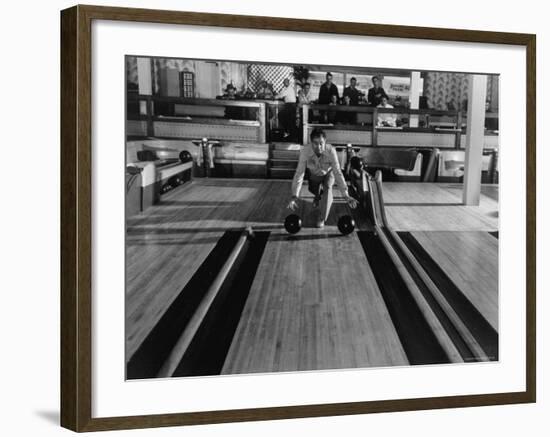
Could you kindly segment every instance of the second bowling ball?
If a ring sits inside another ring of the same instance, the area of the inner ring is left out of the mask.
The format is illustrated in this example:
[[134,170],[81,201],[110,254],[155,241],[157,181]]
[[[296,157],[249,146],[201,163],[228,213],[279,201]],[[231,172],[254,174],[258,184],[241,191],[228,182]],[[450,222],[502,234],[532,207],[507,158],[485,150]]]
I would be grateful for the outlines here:
[[302,224],[302,222],[299,216],[295,214],[291,214],[286,217],[284,224],[285,230],[291,234],[295,234],[300,231]]
[[345,216],[340,217],[338,221],[337,226],[340,232],[345,235],[350,234],[355,228],[355,223],[352,217],[348,215],[343,215]]
[[192,160],[192,156],[190,152],[186,150],[184,150],[179,153],[179,158],[182,163],[190,162]]

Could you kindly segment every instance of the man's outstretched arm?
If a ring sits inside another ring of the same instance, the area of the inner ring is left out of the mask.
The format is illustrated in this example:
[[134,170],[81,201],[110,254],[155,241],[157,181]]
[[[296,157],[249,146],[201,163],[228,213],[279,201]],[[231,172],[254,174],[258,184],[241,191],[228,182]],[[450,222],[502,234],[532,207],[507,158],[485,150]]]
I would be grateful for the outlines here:
[[292,210],[295,210],[297,207],[297,201],[299,197],[305,173],[307,157],[305,147],[308,147],[303,145],[299,158],[298,164],[292,181],[292,185],[291,189],[292,197],[287,207]]
[[346,182],[340,166],[336,150],[335,148],[332,148],[331,157],[331,164],[332,170],[334,174],[337,185],[341,193],[345,200],[349,203],[352,208],[356,208],[357,204],[356,200],[349,195],[348,190],[347,184]]
[[331,167],[338,187],[344,198],[348,197],[348,187],[341,169],[339,162],[337,153],[335,148],[333,147],[330,154],[331,160]]
[[307,156],[304,148],[308,146],[303,146],[300,154],[298,163],[292,182],[292,186],[291,190],[293,198],[299,198],[300,193],[304,178],[306,168]]

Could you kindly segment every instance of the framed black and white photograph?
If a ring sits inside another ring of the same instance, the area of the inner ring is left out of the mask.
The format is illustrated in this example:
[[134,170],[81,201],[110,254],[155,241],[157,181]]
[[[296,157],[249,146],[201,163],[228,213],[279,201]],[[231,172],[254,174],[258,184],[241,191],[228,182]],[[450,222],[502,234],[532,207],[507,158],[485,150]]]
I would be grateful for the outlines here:
[[535,402],[535,36],[525,34],[83,6],[62,11],[61,31],[62,117],[62,426],[78,431],[85,431]]
[[498,225],[499,75],[384,69],[372,67],[266,64],[244,62],[127,56],[126,61],[126,346],[127,378],[216,375],[498,361]]

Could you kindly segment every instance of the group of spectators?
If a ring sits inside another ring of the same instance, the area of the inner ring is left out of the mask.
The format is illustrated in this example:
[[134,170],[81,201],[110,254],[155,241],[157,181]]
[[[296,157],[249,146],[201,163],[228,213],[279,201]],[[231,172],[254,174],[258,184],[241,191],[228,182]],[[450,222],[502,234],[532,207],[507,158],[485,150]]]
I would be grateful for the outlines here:
[[[326,75],[326,81],[321,85],[317,102],[319,104],[334,104],[359,105],[365,96],[357,87],[357,81],[355,77],[351,77],[349,86],[345,87],[344,89],[342,98],[340,99],[338,88],[333,82],[333,76],[329,71]],[[385,91],[381,85],[381,79],[377,76],[373,76],[372,81],[373,87],[368,90],[366,101],[367,105],[374,107],[381,104],[383,98],[389,99]],[[307,88],[309,84],[305,83],[305,88]]]
[[[326,105],[337,105],[356,106],[362,104],[364,100],[370,107],[393,108],[389,103],[389,98],[381,84],[381,78],[377,76],[373,76],[372,81],[373,86],[368,91],[366,99],[364,93],[357,88],[357,79],[352,77],[348,86],[344,88],[342,97],[340,99],[338,87],[333,83],[333,76],[330,72],[326,72],[326,80],[321,86],[316,100],[311,94],[311,84],[308,82],[304,83],[296,96],[294,88],[290,84],[289,79],[285,79],[281,91],[273,97],[280,99],[287,103],[298,103],[298,105],[309,104],[314,103]],[[356,123],[357,116],[355,112],[351,111],[329,111],[321,111],[321,121],[328,123],[339,123],[352,124]],[[395,114],[387,113],[380,113],[376,122],[377,126],[392,127],[396,127],[396,118]],[[293,120],[285,120],[283,116],[283,125]]]
[[[345,87],[341,98],[340,99],[338,87],[333,83],[333,76],[329,71],[326,75],[326,81],[321,85],[317,98],[311,95],[311,85],[308,81],[304,83],[297,95],[293,87],[290,86],[290,80],[286,78],[283,82],[283,86],[277,94],[273,95],[266,82],[262,82],[258,93],[258,97],[273,97],[277,99],[281,99],[288,103],[297,103],[307,104],[311,103],[324,104],[337,104],[358,105],[363,103],[364,93],[357,88],[357,81],[355,77],[351,77],[349,86]],[[368,90],[366,102],[369,106],[377,106],[381,104],[383,98],[389,99],[381,84],[381,79],[377,76],[373,76],[372,81],[373,87]]]
[[[382,85],[380,76],[372,76],[372,86],[368,91],[366,95],[357,88],[357,81],[355,77],[351,77],[349,85],[344,88],[342,97],[340,97],[338,88],[333,82],[333,74],[327,71],[325,82],[321,85],[317,98],[311,94],[311,84],[307,82],[303,83],[297,94],[288,77],[284,79],[282,88],[276,94],[265,80],[261,82],[255,97],[262,99],[274,99],[281,100],[287,104],[279,113],[279,120],[283,128],[285,137],[290,135],[295,128],[297,111],[303,104],[339,105],[354,106],[365,104],[372,107],[393,108],[389,103],[389,99]],[[355,124],[357,119],[357,113],[352,111],[338,111],[320,110],[321,122],[328,123],[336,123]],[[376,122],[377,126],[396,127],[396,115],[389,113],[380,113]],[[224,99],[236,99],[236,88],[230,83],[225,91]]]

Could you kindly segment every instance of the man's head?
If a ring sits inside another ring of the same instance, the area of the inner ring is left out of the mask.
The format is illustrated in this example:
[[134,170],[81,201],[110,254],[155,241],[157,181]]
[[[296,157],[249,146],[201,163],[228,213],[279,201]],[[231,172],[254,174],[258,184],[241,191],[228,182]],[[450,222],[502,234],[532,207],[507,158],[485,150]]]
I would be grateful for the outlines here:
[[236,92],[236,88],[231,84],[228,84],[226,88],[226,93],[227,95],[232,97],[235,96]]
[[306,82],[303,87],[304,93],[307,94],[308,94],[311,88],[311,84],[308,82]]
[[386,105],[387,107],[388,102],[388,98],[386,96],[382,96],[381,101],[381,105],[385,107]]
[[372,82],[374,87],[377,88],[380,86],[381,82],[380,77],[378,76],[373,76],[372,78]]
[[311,146],[314,152],[319,157],[324,150],[326,143],[326,134],[322,129],[316,128],[310,133]]
[[351,101],[351,99],[349,95],[345,95],[343,98],[343,101],[344,105],[350,105]]
[[355,77],[352,77],[350,80],[350,84],[351,88],[355,88],[357,82]]
[[283,84],[285,88],[289,86],[290,84],[290,80],[287,78],[285,78],[283,82]]
[[328,72],[326,74],[326,80],[327,84],[331,84],[332,83],[332,79],[333,79],[332,73]]

